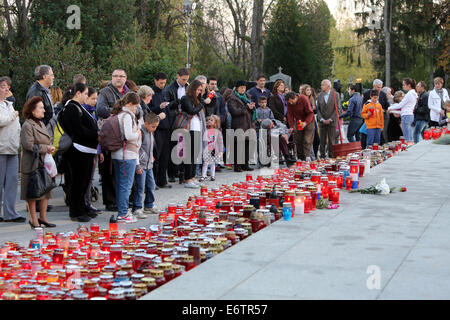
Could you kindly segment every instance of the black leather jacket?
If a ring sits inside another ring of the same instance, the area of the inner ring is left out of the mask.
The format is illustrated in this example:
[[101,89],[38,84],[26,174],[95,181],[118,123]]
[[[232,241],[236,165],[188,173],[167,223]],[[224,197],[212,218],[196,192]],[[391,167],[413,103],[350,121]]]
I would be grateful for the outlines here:
[[29,89],[26,96],[26,100],[28,100],[36,96],[42,97],[45,111],[44,117],[42,120],[46,126],[54,115],[53,106],[52,102],[49,97],[43,86],[38,82],[36,81]]
[[[171,120],[170,126],[172,126],[173,122],[175,119],[179,111],[180,103],[181,103],[179,99],[178,98],[178,90],[179,86],[177,82],[178,81],[175,81],[172,83],[164,89],[163,93],[169,103],[169,105],[165,108],[168,108],[170,115],[170,122]],[[186,89],[187,91],[188,84],[186,85]]]

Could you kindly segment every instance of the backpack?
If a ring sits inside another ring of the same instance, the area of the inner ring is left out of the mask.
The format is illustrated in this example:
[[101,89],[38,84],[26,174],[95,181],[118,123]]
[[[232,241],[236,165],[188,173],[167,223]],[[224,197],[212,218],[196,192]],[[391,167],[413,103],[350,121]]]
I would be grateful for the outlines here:
[[119,119],[118,115],[112,115],[104,121],[100,130],[99,135],[100,140],[100,144],[103,150],[105,150],[113,152],[117,151],[125,146],[126,141],[123,133],[119,124]]
[[[61,111],[54,115],[50,120],[46,127],[50,134],[50,140],[52,144],[55,148],[55,152],[51,155],[61,154],[65,153],[70,147],[72,144],[72,140],[70,136],[64,131],[61,121],[61,117],[64,112],[65,106]],[[80,118],[82,115],[82,110],[77,106],[79,112]]]
[[[46,127],[50,135],[50,140],[55,149],[54,153],[52,155],[55,161],[57,168],[58,172],[64,173],[64,167],[62,161],[62,157],[65,152],[71,147],[72,143],[72,139],[64,130],[61,124],[61,117],[66,107],[63,107],[59,112],[52,117]],[[82,110],[77,106],[80,116],[82,116]]]

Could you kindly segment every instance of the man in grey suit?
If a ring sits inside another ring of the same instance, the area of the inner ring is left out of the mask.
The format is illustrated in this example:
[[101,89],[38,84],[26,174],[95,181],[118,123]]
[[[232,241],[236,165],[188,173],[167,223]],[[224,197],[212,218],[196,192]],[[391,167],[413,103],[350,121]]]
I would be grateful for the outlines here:
[[321,87],[322,92],[318,95],[317,102],[317,120],[319,124],[320,136],[320,152],[321,158],[326,158],[326,146],[328,149],[328,157],[332,159],[333,155],[332,146],[335,141],[336,135],[336,129],[339,124],[336,112],[336,106],[339,111],[340,99],[339,94],[332,88],[330,80],[322,80]]

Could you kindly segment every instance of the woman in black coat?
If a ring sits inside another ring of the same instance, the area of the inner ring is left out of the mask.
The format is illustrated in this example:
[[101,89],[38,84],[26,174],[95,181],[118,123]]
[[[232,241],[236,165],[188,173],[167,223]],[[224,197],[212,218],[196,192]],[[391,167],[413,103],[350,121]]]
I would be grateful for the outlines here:
[[[197,160],[201,154],[203,146],[203,134],[206,128],[204,111],[205,105],[211,103],[209,98],[202,100],[202,88],[203,84],[198,80],[194,80],[189,86],[186,92],[186,96],[182,97],[180,101],[182,111],[192,117],[189,124],[190,144],[190,153],[184,164],[184,168],[185,188],[198,189],[200,184],[195,178],[195,172]],[[197,150],[194,148],[197,141]]]
[[280,121],[287,125],[287,116],[286,118],[287,106],[285,99],[284,101],[285,88],[285,84],[281,79],[275,82],[273,90],[271,95],[269,99],[269,107],[272,111],[275,119]]
[[98,127],[96,121],[93,116],[81,105],[85,103],[88,96],[88,87],[82,83],[78,83],[73,86],[69,87],[63,98],[64,107],[59,118],[64,131],[72,138],[73,143],[69,150],[64,153],[64,157],[68,167],[68,171],[65,176],[65,181],[68,188],[69,216],[74,221],[83,222],[87,222],[98,215],[89,210],[86,205],[85,197],[90,181],[93,168],[94,158],[97,154],[98,138]]
[[[251,102],[250,98],[246,93],[246,85],[245,81],[238,81],[236,84],[235,89],[228,99],[228,109],[232,117],[231,126],[233,130],[241,129],[245,132],[250,129],[255,129],[253,118],[255,111],[255,103]],[[254,139],[256,143],[256,135],[250,135],[252,136],[245,135],[245,142],[244,163],[242,166],[238,161],[238,140],[236,136],[234,138],[234,172],[253,171],[253,169],[249,167],[250,143],[250,139]]]

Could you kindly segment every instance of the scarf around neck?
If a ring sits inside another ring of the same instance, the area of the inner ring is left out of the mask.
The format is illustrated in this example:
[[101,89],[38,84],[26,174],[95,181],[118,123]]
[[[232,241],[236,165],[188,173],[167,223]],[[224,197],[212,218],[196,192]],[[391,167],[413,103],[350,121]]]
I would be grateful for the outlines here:
[[250,103],[250,101],[245,93],[243,95],[239,94],[235,89],[234,91],[235,95],[246,105]]

